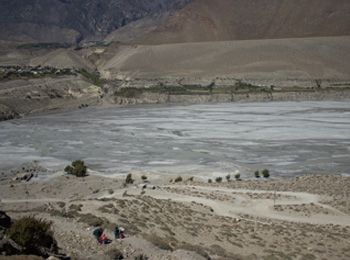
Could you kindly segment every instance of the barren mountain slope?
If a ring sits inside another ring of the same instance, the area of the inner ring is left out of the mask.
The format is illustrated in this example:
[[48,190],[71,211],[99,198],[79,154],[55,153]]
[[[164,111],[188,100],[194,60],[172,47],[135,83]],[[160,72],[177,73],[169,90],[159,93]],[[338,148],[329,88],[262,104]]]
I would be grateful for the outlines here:
[[152,16],[157,13],[165,13],[169,15],[179,10],[193,0],[142,0],[134,1],[120,0],[116,1],[112,0],[106,0],[102,1],[94,0],[7,0],[1,0],[0,3],[0,40],[7,40],[27,42],[67,42],[72,43],[79,42],[83,40],[103,40],[109,33],[122,27],[131,22]]
[[198,43],[169,44],[150,46],[121,46],[117,48],[113,45],[109,48],[115,48],[116,55],[105,64],[100,70],[103,76],[111,78],[117,77],[121,79],[141,78],[165,78],[169,79],[196,78],[196,84],[202,84],[201,79],[206,78],[227,77],[252,81],[264,85],[276,84],[280,86],[287,85],[297,85],[305,81],[313,82],[317,79],[328,81],[350,81],[350,37],[332,37],[328,38],[313,38],[295,39],[235,41]]
[[197,0],[180,11],[167,22],[158,27],[155,31],[137,40],[138,43],[156,44],[165,43],[195,42],[258,39],[292,38],[307,37],[334,36],[349,35],[350,31],[350,17],[348,14],[350,10],[350,2],[346,0],[261,0],[257,1],[235,0],[222,0],[218,1],[206,0]]

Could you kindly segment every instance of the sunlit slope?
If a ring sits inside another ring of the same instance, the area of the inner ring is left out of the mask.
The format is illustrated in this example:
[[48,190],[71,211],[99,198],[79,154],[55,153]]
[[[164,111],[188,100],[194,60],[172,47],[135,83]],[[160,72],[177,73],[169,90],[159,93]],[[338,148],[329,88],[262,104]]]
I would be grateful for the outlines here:
[[317,79],[332,80],[350,80],[350,37],[333,37],[331,38],[316,38],[294,39],[249,41],[232,41],[197,43],[171,44],[148,46],[112,46],[117,54],[104,65],[100,70],[104,76],[111,78],[125,78],[130,77],[134,78],[185,77],[220,77],[224,76],[240,78],[253,78],[262,82],[277,80],[313,80]]
[[235,40],[260,39],[271,39],[313,37],[336,36],[349,35],[350,31],[350,1],[346,0],[263,0],[256,1],[248,0],[222,0],[218,1],[208,0],[197,0],[192,3],[180,11],[167,22],[158,27],[155,31],[137,40],[137,42],[148,44],[191,42],[224,41]]

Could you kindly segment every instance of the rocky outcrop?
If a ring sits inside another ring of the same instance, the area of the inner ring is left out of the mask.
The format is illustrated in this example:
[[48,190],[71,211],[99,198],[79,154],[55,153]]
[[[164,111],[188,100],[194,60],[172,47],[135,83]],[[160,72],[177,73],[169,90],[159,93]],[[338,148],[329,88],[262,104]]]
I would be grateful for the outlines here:
[[0,84],[0,120],[5,120],[18,118],[23,115],[56,110],[62,110],[77,109],[96,106],[101,103],[101,99],[104,94],[102,88],[91,83],[82,77],[76,76],[67,76],[69,77],[53,78],[25,79],[8,81]]
[[20,116],[17,112],[12,109],[7,109],[5,106],[3,111],[1,111],[1,105],[0,107],[0,121],[15,119],[20,118]]
[[0,229],[6,229],[10,228],[11,224],[11,219],[4,211],[0,211]]
[[274,92],[258,93],[234,94],[192,95],[181,95],[159,94],[153,94],[145,93],[133,98],[119,97],[115,97],[114,102],[115,104],[122,105],[149,104],[181,103],[208,103],[212,102],[216,103],[225,102],[260,102],[285,101],[327,100],[325,99],[333,100],[350,99],[350,90],[326,90],[328,91],[308,92],[286,92],[282,93]]

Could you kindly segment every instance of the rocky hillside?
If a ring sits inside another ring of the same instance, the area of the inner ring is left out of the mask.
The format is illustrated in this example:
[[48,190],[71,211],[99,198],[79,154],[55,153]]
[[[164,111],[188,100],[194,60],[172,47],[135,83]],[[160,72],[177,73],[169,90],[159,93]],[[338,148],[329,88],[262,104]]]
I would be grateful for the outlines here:
[[218,1],[206,0],[197,0],[192,3],[177,13],[168,21],[160,26],[153,32],[138,40],[138,42],[152,44],[168,43],[222,41],[237,40],[266,39],[296,38],[307,37],[341,36],[349,35],[350,31],[350,18],[348,14],[350,7],[350,2],[347,0],[337,0],[333,1],[325,0],[261,0],[257,1],[235,0],[222,0]]
[[83,40],[102,40],[110,33],[134,21],[151,17],[159,13],[164,13],[171,15],[192,1],[190,0],[140,0],[136,1],[120,0],[117,1],[109,0],[102,1],[94,0],[1,0],[0,5],[0,40],[7,40],[27,42],[67,42],[72,43],[79,42]]

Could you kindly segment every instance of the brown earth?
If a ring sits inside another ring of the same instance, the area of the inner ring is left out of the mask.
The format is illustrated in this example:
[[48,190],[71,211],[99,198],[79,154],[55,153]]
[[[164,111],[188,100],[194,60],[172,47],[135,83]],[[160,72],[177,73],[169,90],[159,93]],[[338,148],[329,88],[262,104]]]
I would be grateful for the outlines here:
[[235,0],[222,0],[218,1],[204,0],[196,0],[177,13],[168,21],[160,26],[154,31],[137,40],[136,43],[151,44],[221,41],[258,39],[274,39],[308,37],[319,37],[340,36],[349,35],[350,30],[350,19],[348,15],[350,8],[350,3],[346,0],[338,0],[334,1],[324,0],[297,0],[293,1],[287,0],[261,0],[257,1]]
[[[10,176],[1,179],[1,209],[6,211],[13,219],[23,216],[32,215],[53,221],[53,231],[62,253],[74,255],[75,259],[111,259],[107,256],[110,250],[118,249],[127,260],[142,256],[151,259],[284,259],[350,259],[349,242],[350,228],[349,195],[348,189],[350,178],[336,175],[308,175],[292,179],[264,179],[235,181],[209,184],[205,180],[197,179],[191,180],[183,175],[183,181],[174,183],[175,176],[160,176],[143,173],[132,173],[136,183],[130,186],[124,186],[124,177],[106,178],[99,176],[90,176],[83,178],[61,175],[45,180],[38,180],[34,178],[28,182],[10,180]],[[113,240],[108,245],[99,245],[92,235],[94,228],[94,216],[102,220],[107,236]],[[126,238],[120,241],[114,239],[112,230],[116,224],[126,228]],[[140,177],[144,174],[148,178],[145,184]]]

